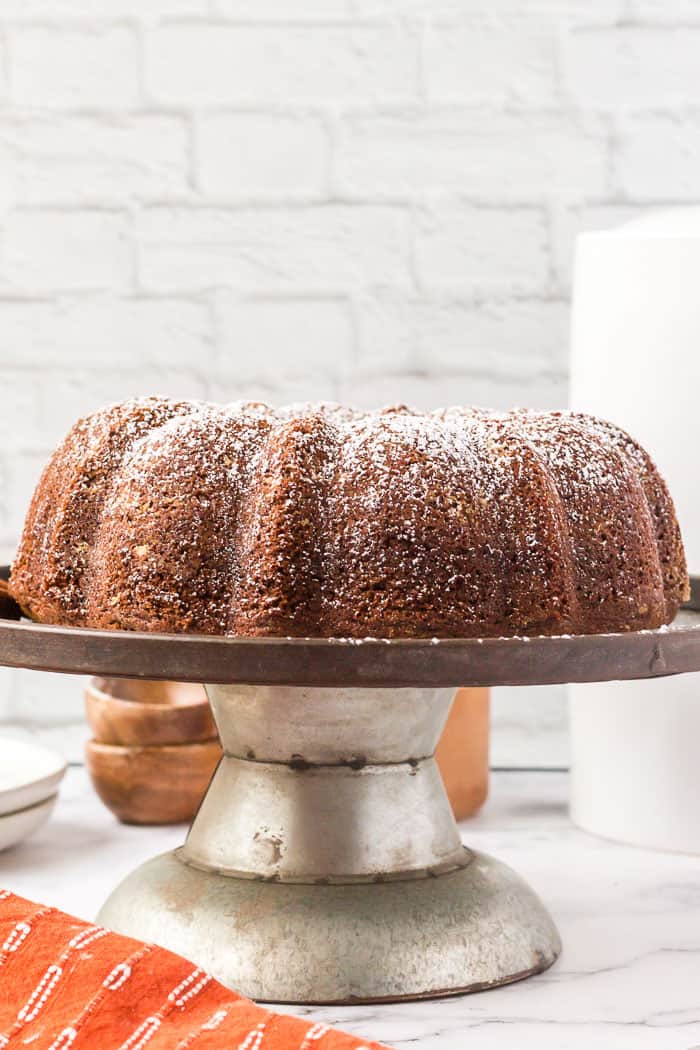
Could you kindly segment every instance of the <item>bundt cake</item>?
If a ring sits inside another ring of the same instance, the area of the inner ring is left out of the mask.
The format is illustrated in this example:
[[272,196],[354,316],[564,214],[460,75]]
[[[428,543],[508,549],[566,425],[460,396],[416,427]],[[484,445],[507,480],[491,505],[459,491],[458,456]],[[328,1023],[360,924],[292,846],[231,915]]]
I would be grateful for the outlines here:
[[255,402],[222,406],[148,398],[116,404],[79,421],[52,457],[34,495],[11,576],[10,591],[28,616],[45,623],[153,631],[257,636],[501,636],[616,631],[656,627],[671,620],[689,591],[684,554],[672,500],[650,457],[622,429],[588,416],[566,412],[492,412],[458,408],[419,414],[402,407],[364,413],[327,405],[275,409]]

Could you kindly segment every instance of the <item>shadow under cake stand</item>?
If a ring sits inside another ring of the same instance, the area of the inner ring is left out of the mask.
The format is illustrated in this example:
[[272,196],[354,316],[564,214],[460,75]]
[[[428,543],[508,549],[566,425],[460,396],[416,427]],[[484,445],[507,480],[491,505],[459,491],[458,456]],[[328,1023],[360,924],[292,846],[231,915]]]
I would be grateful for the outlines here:
[[99,921],[119,932],[155,942],[183,955],[241,993],[257,1000],[292,1003],[352,1003],[399,1000],[475,991],[521,979],[550,967],[561,950],[559,935],[544,905],[519,875],[500,862],[462,845],[433,755],[457,686],[543,684],[643,678],[700,670],[700,613],[684,609],[670,628],[634,633],[571,637],[447,640],[244,639],[161,635],[43,626],[20,620],[17,606],[0,598],[0,664],[71,673],[205,682],[225,752],[183,846],[143,864],[117,887],[101,909]]

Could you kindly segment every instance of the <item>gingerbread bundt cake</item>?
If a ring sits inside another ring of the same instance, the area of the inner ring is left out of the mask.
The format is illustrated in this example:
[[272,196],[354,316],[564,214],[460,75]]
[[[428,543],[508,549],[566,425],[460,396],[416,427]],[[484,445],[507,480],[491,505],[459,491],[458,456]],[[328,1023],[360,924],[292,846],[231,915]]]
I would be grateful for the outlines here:
[[647,454],[624,431],[591,417],[565,412],[486,412],[466,408],[417,413],[401,407],[366,414],[327,405],[273,409],[253,402],[221,406],[149,398],[113,405],[78,422],[49,461],[34,495],[11,576],[10,591],[30,617],[46,623],[154,631],[239,635],[384,636],[496,636],[615,631],[655,627],[671,620],[687,594],[688,580],[679,528],[667,488]]

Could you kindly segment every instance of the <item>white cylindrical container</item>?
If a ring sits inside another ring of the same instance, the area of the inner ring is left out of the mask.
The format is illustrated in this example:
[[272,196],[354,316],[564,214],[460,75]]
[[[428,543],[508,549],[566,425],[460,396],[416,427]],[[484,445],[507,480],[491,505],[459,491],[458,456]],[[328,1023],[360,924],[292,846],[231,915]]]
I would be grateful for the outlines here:
[[[700,426],[696,395],[700,389],[700,208],[655,214],[613,230],[580,234],[577,244],[572,325],[572,406],[619,423],[645,446],[667,480],[678,511],[691,573],[700,574],[700,485],[696,481]],[[571,686],[572,773],[571,780],[571,816],[584,829],[621,841],[660,848],[700,853],[700,762],[696,761],[700,732],[700,674],[649,681]]]

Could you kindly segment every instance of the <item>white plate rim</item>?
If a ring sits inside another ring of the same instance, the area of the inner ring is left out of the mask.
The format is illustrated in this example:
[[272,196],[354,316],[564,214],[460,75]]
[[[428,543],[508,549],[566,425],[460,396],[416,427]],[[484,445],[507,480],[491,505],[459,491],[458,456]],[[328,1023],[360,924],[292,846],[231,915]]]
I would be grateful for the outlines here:
[[[42,756],[49,771],[37,776],[30,773],[18,776],[15,782],[0,789],[0,817],[22,811],[48,800],[50,796],[56,794],[56,788],[65,775],[68,767],[67,761],[57,752],[40,744],[22,738],[2,735],[0,739],[0,754],[5,746],[21,747],[27,754],[29,762],[31,751],[36,756]],[[53,768],[48,764],[53,762]]]

